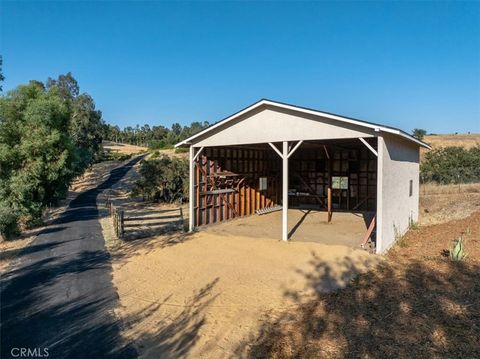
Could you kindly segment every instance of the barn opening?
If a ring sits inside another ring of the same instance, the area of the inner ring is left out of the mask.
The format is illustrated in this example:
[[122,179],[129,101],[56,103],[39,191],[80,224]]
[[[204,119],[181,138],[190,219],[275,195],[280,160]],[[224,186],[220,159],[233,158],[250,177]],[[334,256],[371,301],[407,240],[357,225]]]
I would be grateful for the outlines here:
[[[335,243],[335,228],[316,228],[315,223],[330,223],[334,226],[348,224],[342,231],[346,234],[337,239],[339,243],[358,246],[376,210],[377,182],[377,155],[358,139],[338,139],[340,140],[303,141],[289,158],[288,189],[288,204],[290,221],[288,239],[331,243]],[[224,228],[230,232],[239,226],[238,234],[256,233],[266,237],[278,238],[280,215],[272,213],[283,207],[282,188],[282,160],[270,144],[232,146],[205,147],[195,160],[194,205],[194,219],[196,227],[222,222],[241,217],[262,214],[262,218]],[[376,138],[366,139],[373,149],[377,148]],[[272,143],[280,152],[281,144]],[[290,151],[295,146],[297,142],[291,142]],[[334,218],[333,213],[344,213]]]

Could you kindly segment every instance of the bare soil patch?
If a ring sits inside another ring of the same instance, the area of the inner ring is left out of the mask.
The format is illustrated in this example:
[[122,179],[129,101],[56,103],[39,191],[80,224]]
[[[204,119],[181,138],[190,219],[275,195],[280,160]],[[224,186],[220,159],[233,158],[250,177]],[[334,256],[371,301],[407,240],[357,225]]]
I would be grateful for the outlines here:
[[[277,240],[215,235],[210,233],[201,232],[192,234],[175,234],[160,236],[150,240],[134,241],[115,248],[113,252],[114,283],[117,288],[122,306],[116,312],[127,324],[124,336],[136,342],[143,357],[161,357],[222,358],[236,356],[235,349],[244,337],[261,327],[266,318],[294,307],[297,302],[307,301],[321,292],[334,290],[351,282],[356,276],[382,260],[380,256],[374,256],[362,250],[354,250],[344,246],[328,246],[315,243],[297,242],[283,243]],[[311,286],[311,277],[318,275],[324,276],[315,285]],[[328,264],[325,272],[316,266],[319,262]]]

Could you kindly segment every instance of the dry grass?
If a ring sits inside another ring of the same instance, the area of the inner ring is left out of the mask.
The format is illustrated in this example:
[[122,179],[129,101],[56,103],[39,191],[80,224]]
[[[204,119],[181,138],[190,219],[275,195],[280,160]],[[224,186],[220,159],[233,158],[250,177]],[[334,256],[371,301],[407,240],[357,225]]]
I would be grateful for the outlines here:
[[117,152],[123,154],[136,154],[144,152],[146,152],[148,149],[145,147],[133,145],[128,144],[118,143],[110,141],[103,141],[102,145],[105,150],[109,150],[113,152]]
[[432,183],[422,184],[420,188],[420,192],[421,196],[438,195],[448,194],[469,193],[480,193],[480,183],[458,184],[443,185]]
[[[401,358],[424,357],[474,358],[480,351],[480,251],[480,211],[464,219],[418,229],[409,233],[404,239],[405,245],[393,249],[387,256],[388,261],[366,274],[359,277],[357,281],[345,289],[333,294],[322,294],[313,300],[279,316],[271,318],[238,349],[238,356],[261,358]],[[452,240],[466,232],[468,227],[471,231],[467,243],[469,258],[466,262],[456,263],[450,261],[447,252]],[[319,262],[318,266],[324,273],[328,264]],[[319,277],[312,276],[310,285],[315,285]]]
[[28,231],[20,236],[14,240],[0,240],[0,273],[4,271],[15,258],[20,254],[24,247],[29,246],[35,238],[38,231]]
[[426,184],[421,186],[420,191],[420,224],[424,225],[441,223],[455,219],[462,219],[477,211],[480,211],[480,183],[474,184],[448,185]]
[[458,146],[466,148],[471,148],[480,145],[480,134],[460,134],[456,135],[452,134],[453,135],[433,135],[425,136],[424,141],[431,145],[434,148],[447,147],[454,146]]

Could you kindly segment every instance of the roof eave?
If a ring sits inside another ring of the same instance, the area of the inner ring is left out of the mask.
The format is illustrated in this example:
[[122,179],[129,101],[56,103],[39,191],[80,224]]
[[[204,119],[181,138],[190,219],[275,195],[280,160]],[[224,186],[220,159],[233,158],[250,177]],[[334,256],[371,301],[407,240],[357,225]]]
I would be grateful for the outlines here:
[[424,148],[431,149],[431,146],[398,129],[386,127],[378,124],[370,123],[337,115],[287,104],[265,99],[263,99],[237,112],[210,126],[196,134],[178,143],[174,147],[176,148],[191,145],[193,140],[230,121],[262,105],[269,105],[293,110],[311,114],[345,122],[373,129],[376,131],[381,131],[398,135],[407,139],[415,143]]

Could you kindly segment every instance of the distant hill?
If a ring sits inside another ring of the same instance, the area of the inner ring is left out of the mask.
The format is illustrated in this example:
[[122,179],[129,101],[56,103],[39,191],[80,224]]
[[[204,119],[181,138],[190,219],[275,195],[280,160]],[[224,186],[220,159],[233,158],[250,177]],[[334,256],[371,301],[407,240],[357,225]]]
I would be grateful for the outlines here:
[[468,149],[477,145],[480,145],[480,134],[443,134],[441,135],[428,135],[424,137],[423,141],[429,144],[434,148],[444,147],[457,146],[463,147]]
[[[431,145],[433,149],[452,146],[463,147],[467,149],[480,145],[480,134],[440,134],[438,135],[428,135],[424,137],[423,141]],[[421,147],[420,157],[422,162],[423,158],[424,160],[425,153],[430,151]]]

